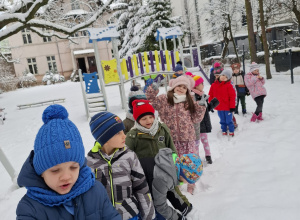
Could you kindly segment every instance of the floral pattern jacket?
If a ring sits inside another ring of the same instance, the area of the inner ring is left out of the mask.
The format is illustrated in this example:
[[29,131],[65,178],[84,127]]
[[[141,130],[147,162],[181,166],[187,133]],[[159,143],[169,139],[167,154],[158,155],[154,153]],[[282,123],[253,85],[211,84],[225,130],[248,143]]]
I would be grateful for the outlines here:
[[191,114],[190,111],[185,109],[184,103],[179,103],[172,105],[168,104],[167,100],[167,96],[168,95],[164,94],[157,96],[159,91],[155,90],[151,87],[147,88],[146,97],[151,103],[154,109],[158,111],[161,121],[167,125],[170,130],[173,141],[195,141],[196,137],[194,127],[194,123],[200,123],[204,116],[206,110],[206,106],[200,106],[195,100],[194,102],[196,110],[195,114]]

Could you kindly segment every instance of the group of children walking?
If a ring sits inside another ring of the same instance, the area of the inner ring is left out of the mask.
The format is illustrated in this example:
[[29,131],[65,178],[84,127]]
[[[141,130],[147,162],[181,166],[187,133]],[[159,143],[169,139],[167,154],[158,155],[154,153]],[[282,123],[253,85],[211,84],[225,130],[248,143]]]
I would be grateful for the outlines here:
[[[44,124],[40,129],[35,139],[34,148],[25,162],[18,177],[18,184],[27,188],[27,193],[20,201],[16,211],[18,219],[122,219],[126,220],[181,219],[195,220],[200,219],[200,213],[181,192],[181,183],[187,183],[187,192],[194,194],[195,184],[203,173],[203,163],[199,155],[199,145],[201,140],[203,145],[207,163],[211,165],[212,161],[207,135],[212,129],[209,113],[214,109],[218,111],[222,132],[234,136],[233,112],[238,113],[238,103],[235,98],[247,94],[248,90],[257,103],[257,108],[250,121],[262,120],[262,107],[266,91],[263,86],[264,78],[259,75],[258,65],[254,63],[250,67],[250,72],[244,78],[243,74],[234,69],[240,66],[232,66],[233,72],[237,78],[232,80],[232,72],[228,70],[216,71],[215,80],[211,87],[208,95],[204,94],[204,79],[198,76],[188,73],[180,73],[170,80],[167,94],[158,95],[159,89],[159,82],[148,87],[145,94],[135,86],[131,89],[128,100],[129,110],[124,121],[114,114],[109,112],[101,112],[93,116],[90,121],[90,130],[96,142],[85,158],[83,142],[77,127],[68,118],[68,111],[62,105],[52,105],[45,109],[42,117]],[[244,97],[238,99],[242,101],[242,113],[247,113]],[[154,115],[157,110],[160,120]],[[172,207],[167,204],[172,203]]]

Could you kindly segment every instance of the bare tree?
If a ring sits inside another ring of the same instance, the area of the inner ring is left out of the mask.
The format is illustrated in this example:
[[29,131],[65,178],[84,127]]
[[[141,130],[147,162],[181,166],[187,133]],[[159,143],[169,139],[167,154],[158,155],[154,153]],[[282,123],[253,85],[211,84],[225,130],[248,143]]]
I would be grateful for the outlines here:
[[255,37],[253,23],[253,18],[251,2],[250,0],[245,0],[245,6],[246,10],[247,22],[248,35],[249,45],[251,61],[253,62],[257,62],[256,48],[255,41]]
[[[239,25],[237,24],[241,23],[242,16],[241,15],[244,5],[240,1],[234,0],[230,0],[226,1],[222,0],[212,0],[202,8],[202,16],[206,16],[207,27],[205,33],[207,34],[214,35],[213,38],[220,38],[221,36],[224,43],[224,45],[221,56],[224,58],[227,52],[230,40],[232,42],[237,59],[239,60],[238,54],[234,38],[233,32],[238,30]],[[214,39],[217,40],[219,39]]]
[[282,6],[290,11],[293,12],[293,13],[295,16],[298,24],[300,24],[300,1],[298,0],[277,0],[277,4],[280,6]]
[[271,79],[272,77],[270,70],[269,53],[268,42],[267,44],[266,33],[265,26],[264,13],[263,0],[259,0],[260,18],[261,27],[262,33],[262,37],[264,50],[264,54],[266,67],[266,73],[267,79]]

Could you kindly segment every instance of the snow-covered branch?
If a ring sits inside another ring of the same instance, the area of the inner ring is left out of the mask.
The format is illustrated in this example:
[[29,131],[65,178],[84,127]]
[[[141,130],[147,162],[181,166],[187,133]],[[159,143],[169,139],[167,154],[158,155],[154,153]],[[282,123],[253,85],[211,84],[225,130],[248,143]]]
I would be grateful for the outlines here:
[[80,9],[70,11],[72,4],[67,5],[60,0],[43,0],[29,1],[31,0],[23,1],[14,0],[5,2],[1,1],[0,7],[2,11],[0,15],[0,41],[16,33],[25,28],[29,28],[40,34],[43,34],[36,28],[44,28],[53,30],[53,36],[56,31],[56,36],[66,38],[62,35],[70,35],[81,29],[89,26],[99,18],[105,11],[110,10],[108,6],[114,1],[112,0],[108,0],[103,4],[99,4],[99,0],[78,1],[77,4],[80,4]]

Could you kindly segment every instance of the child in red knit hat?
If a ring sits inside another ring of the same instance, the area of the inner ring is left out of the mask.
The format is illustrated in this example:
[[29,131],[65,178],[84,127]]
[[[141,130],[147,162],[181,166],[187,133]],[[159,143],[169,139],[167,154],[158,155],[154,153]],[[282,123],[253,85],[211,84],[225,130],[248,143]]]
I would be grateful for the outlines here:
[[[165,148],[169,148],[176,153],[176,150],[170,134],[169,128],[165,124],[158,121],[154,114],[155,110],[148,100],[135,100],[132,102],[133,108],[133,116],[135,120],[135,124],[133,128],[127,133],[125,143],[132,151],[134,151],[139,159],[145,174],[146,178],[151,193],[152,195],[152,187],[154,164],[155,166],[154,158],[158,153],[160,149]],[[182,195],[177,185],[170,193],[168,197],[169,201],[182,212],[186,207],[190,205],[186,197]],[[160,214],[156,212],[158,220],[160,215]]]

